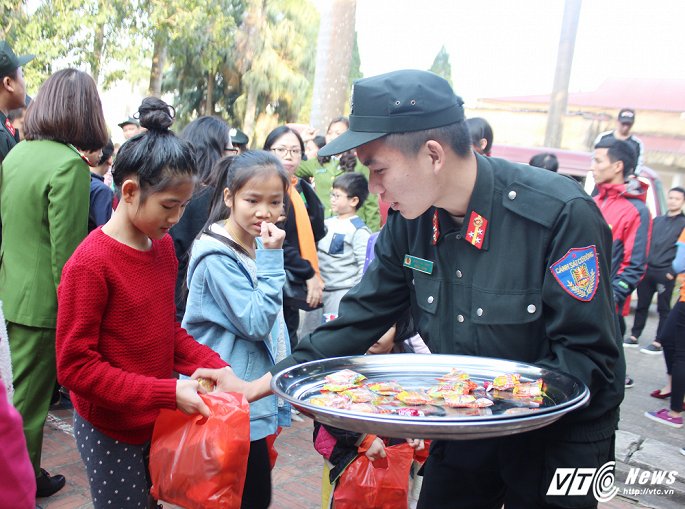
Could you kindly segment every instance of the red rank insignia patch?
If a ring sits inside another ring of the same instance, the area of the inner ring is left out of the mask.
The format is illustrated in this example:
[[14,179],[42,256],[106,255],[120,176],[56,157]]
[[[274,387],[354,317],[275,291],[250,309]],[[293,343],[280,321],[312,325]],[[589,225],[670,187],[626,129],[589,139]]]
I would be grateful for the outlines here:
[[5,121],[5,126],[6,128],[10,133],[14,138],[16,130],[8,118],[6,118]]
[[469,222],[466,236],[466,240],[479,249],[481,249],[487,228],[488,220],[483,217],[474,211],[472,211]]
[[439,221],[437,208],[434,213],[433,219],[432,222],[432,245],[436,245],[440,235],[439,228]]

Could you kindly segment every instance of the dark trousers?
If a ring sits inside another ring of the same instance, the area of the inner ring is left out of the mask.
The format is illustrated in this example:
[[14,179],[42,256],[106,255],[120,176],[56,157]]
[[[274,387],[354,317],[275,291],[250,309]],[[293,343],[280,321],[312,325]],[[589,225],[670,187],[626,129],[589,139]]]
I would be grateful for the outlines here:
[[665,322],[671,309],[671,305],[672,295],[675,283],[675,279],[669,280],[665,277],[669,270],[654,270],[648,268],[644,277],[637,287],[637,304],[631,334],[634,338],[639,338],[645,326],[652,299],[655,293],[657,294],[657,309],[659,317],[659,321],[657,327],[656,338],[659,338]]
[[535,431],[501,438],[468,441],[434,441],[431,445],[430,454],[424,466],[424,478],[417,509],[500,509],[503,503],[507,509],[574,508],[581,509],[597,508],[597,501],[590,490],[587,495],[565,496],[546,495],[557,468],[597,468],[614,459],[614,438],[610,438],[593,442],[579,442],[562,440],[550,433]]
[[255,440],[250,442],[250,450],[248,459],[246,476],[241,504],[241,509],[266,509],[270,506],[272,489],[271,482],[271,471],[268,447],[265,439]]
[[661,334],[658,338],[662,344],[667,371],[672,376],[671,405],[671,409],[675,412],[683,412],[683,400],[685,396],[685,302],[679,300],[669,314],[666,320]]

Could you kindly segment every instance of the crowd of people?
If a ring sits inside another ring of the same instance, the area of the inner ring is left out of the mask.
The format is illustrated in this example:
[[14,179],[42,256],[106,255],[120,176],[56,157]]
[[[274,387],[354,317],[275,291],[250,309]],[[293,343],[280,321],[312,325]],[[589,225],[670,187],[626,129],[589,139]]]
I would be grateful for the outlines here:
[[[201,116],[174,134],[175,109],[156,97],[145,98],[136,113],[118,124],[126,140],[120,147],[111,143],[95,81],[84,72],[68,68],[50,75],[28,106],[22,69],[34,56],[17,56],[5,41],[0,44],[0,377],[0,474],[12,480],[0,493],[16,509],[35,508],[36,498],[52,496],[69,480],[41,468],[43,430],[53,394],[61,384],[73,403],[76,445],[85,466],[94,507],[158,507],[149,493],[148,459],[154,421],[162,408],[209,415],[198,378],[210,379],[219,389],[243,392],[250,402],[250,449],[241,506],[266,509],[272,501],[269,441],[298,414],[269,391],[272,375],[289,366],[326,357],[395,351],[476,355],[514,360],[574,374],[590,388],[591,403],[544,429],[500,439],[433,442],[425,466],[418,508],[491,507],[563,507],[563,501],[545,493],[557,468],[598,467],[613,459],[619,406],[633,379],[626,375],[623,347],[638,346],[654,292],[658,295],[659,327],[644,353],[664,353],[669,383],[651,393],[657,399],[671,398],[670,408],[644,414],[648,419],[681,428],[685,394],[685,289],[671,310],[671,297],[679,273],[685,271],[685,189],[675,186],[668,194],[668,212],[652,220],[645,203],[645,185],[639,178],[643,144],[630,133],[636,112],[620,110],[617,128],[596,138],[591,166],[597,193],[590,198],[574,180],[556,174],[560,164],[553,153],[540,153],[525,166],[490,157],[494,130],[485,118],[465,118],[463,103],[444,79],[425,71],[399,71],[357,81],[350,116],[332,119],[324,136],[295,124],[278,125],[266,137],[260,150],[248,150],[248,136],[216,116]],[[388,440],[315,424],[315,445],[326,460],[328,505],[342,472],[356,456],[383,457]],[[627,334],[625,321],[635,289],[638,300],[633,328]],[[591,492],[574,500],[583,507],[597,506]],[[407,438],[419,450],[424,442]]]

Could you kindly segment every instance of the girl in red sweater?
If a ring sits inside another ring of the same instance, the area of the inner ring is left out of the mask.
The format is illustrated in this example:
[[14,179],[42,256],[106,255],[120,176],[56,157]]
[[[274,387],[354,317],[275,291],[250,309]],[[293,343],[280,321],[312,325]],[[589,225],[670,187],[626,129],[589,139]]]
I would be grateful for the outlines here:
[[175,320],[174,292],[177,264],[169,228],[178,222],[193,192],[196,171],[190,147],[168,130],[173,121],[173,109],[157,98],[146,98],[139,109],[140,122],[147,130],[126,142],[119,151],[112,176],[122,199],[108,223],[94,231],[82,242],[65,266],[58,292],[57,337],[56,341],[58,377],[61,384],[70,389],[75,410],[74,425],[77,446],[86,467],[95,508],[147,508],[150,483],[147,474],[147,459],[154,422],[161,408],[167,408],[208,415],[209,411],[198,395],[198,381],[174,379],[174,371],[191,376],[198,367],[222,368],[227,365],[215,352],[195,341]]

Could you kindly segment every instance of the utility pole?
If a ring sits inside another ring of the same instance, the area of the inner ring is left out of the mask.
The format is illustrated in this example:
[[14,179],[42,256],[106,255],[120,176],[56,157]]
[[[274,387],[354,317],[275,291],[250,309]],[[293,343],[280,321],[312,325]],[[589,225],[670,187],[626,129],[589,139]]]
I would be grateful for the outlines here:
[[545,146],[560,148],[563,130],[562,116],[566,113],[568,98],[568,91],[579,18],[582,0],[566,0],[563,17],[554,82],[551,96],[545,136]]

